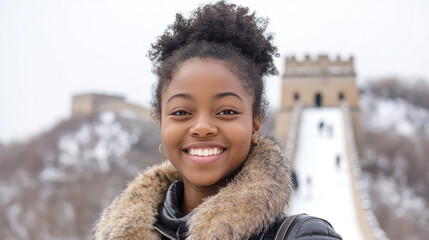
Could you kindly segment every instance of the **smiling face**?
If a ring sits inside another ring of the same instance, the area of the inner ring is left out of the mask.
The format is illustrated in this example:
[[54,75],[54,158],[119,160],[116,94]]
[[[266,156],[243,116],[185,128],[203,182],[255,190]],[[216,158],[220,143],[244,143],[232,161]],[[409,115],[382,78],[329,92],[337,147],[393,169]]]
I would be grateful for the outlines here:
[[232,173],[242,165],[248,154],[252,138],[255,138],[260,128],[260,117],[253,118],[252,110],[253,98],[243,87],[242,81],[220,60],[194,58],[183,63],[175,73],[170,83],[161,96],[161,118],[160,122],[162,139],[166,154],[170,161],[183,175],[185,184],[191,184],[202,187],[216,185]]

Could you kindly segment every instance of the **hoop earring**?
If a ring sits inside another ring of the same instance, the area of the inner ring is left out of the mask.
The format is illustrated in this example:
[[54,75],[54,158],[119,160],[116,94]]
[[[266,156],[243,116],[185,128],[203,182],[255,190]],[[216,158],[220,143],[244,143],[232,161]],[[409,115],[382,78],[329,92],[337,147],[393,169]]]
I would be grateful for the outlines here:
[[251,146],[259,146],[258,139],[258,137],[256,137],[256,139],[251,141]]
[[159,148],[159,152],[161,156],[165,159],[168,159],[162,151],[162,143],[160,143]]

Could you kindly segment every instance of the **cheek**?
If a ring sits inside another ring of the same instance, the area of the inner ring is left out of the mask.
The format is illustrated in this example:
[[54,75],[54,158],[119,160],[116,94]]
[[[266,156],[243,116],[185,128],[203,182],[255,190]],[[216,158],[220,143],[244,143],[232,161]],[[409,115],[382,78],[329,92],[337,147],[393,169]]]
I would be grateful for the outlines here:
[[230,142],[236,146],[238,146],[238,150],[244,149],[244,152],[246,148],[250,146],[251,139],[252,135],[252,122],[248,120],[244,120],[246,121],[237,122],[236,124],[226,125],[224,126],[223,131],[223,132],[227,137],[230,141]]
[[251,125],[248,123],[244,124],[244,123],[241,124],[236,124],[238,125],[228,127],[224,129],[226,135],[229,135],[229,138],[236,143],[240,143],[244,144],[246,143],[245,140],[249,139],[250,142],[252,131]]
[[170,152],[170,151],[181,143],[183,136],[187,129],[180,126],[177,125],[179,124],[170,123],[167,121],[161,125],[161,136],[162,140],[166,153]]

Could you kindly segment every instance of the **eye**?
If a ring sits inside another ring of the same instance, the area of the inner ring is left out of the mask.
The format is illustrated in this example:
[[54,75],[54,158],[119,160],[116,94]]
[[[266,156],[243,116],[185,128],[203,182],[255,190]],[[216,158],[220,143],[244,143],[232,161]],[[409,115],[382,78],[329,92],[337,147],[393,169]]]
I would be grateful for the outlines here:
[[234,115],[239,113],[235,110],[233,109],[232,109],[225,109],[221,111],[217,114],[220,115]]
[[190,115],[190,113],[184,110],[177,110],[173,112],[172,111],[171,115],[176,116],[185,116]]

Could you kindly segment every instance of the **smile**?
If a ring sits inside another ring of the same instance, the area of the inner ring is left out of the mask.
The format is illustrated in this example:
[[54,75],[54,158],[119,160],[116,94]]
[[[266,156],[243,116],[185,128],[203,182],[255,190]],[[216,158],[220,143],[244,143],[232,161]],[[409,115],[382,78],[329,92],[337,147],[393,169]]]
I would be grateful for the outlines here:
[[223,154],[227,149],[224,145],[216,142],[196,142],[198,143],[193,143],[188,145],[183,148],[183,152],[184,152],[188,160],[189,160],[193,163],[199,165],[206,165],[211,164],[215,162],[219,159],[220,159]]
[[217,155],[224,151],[221,149],[216,147],[212,147],[214,148],[194,148],[188,149],[188,153],[193,156],[207,157],[208,156]]

